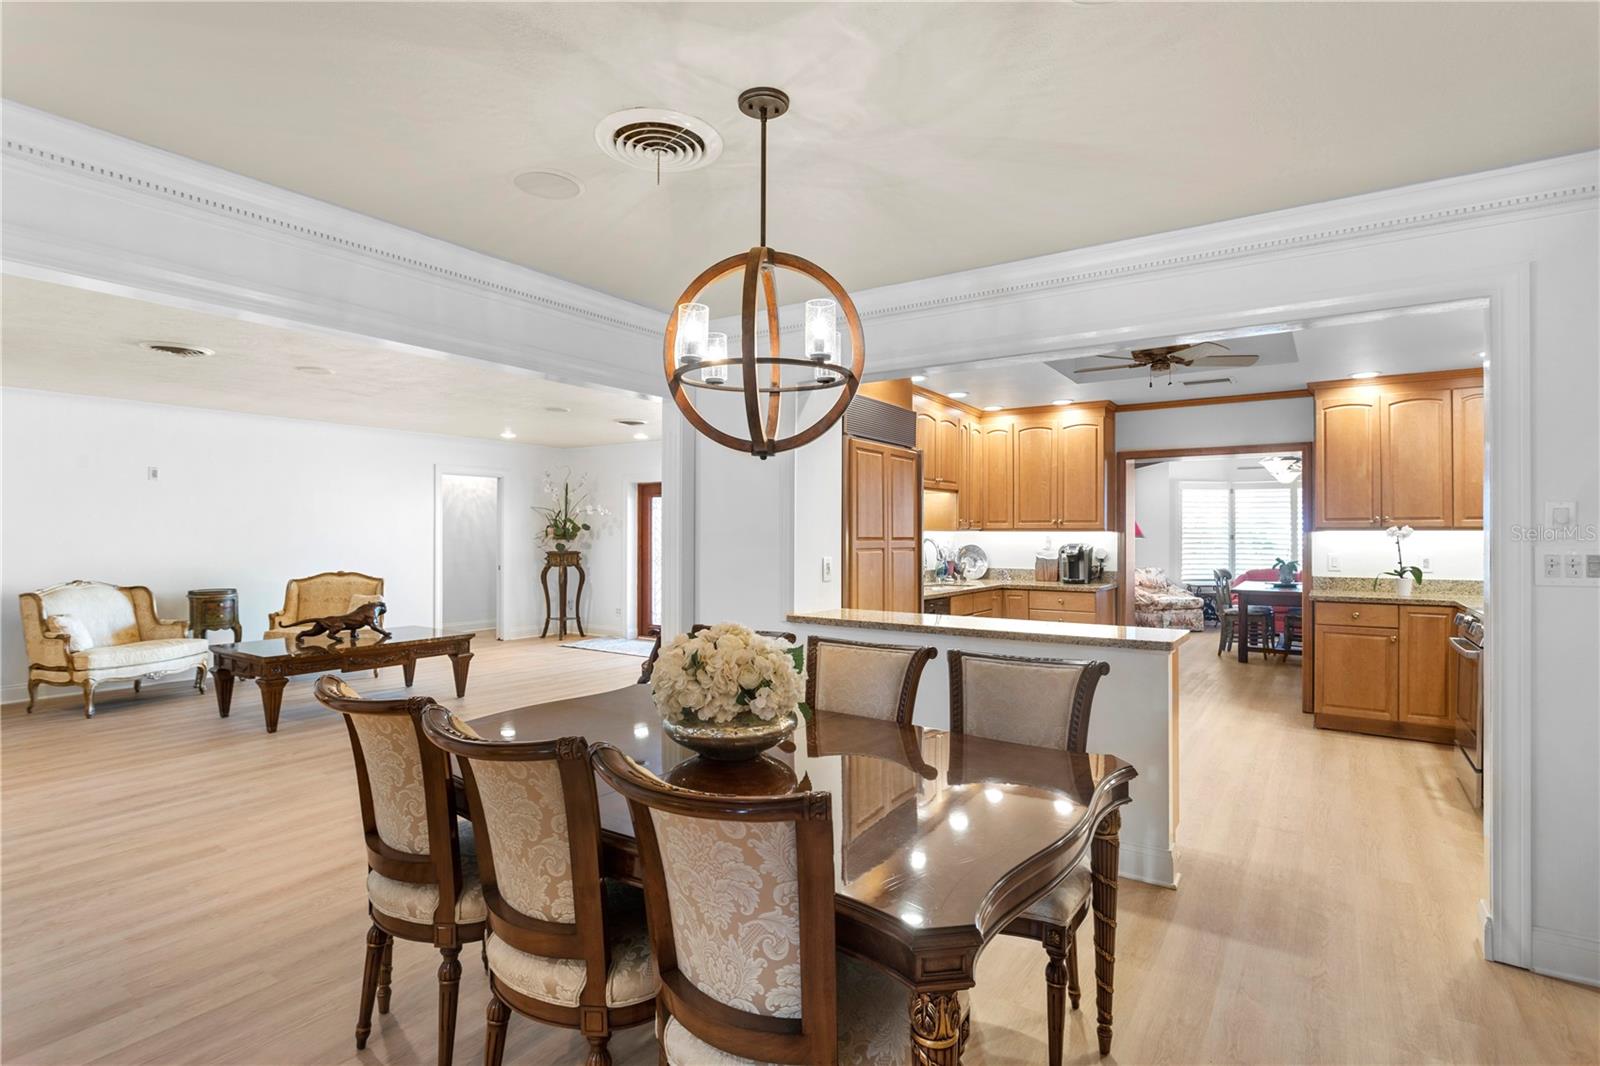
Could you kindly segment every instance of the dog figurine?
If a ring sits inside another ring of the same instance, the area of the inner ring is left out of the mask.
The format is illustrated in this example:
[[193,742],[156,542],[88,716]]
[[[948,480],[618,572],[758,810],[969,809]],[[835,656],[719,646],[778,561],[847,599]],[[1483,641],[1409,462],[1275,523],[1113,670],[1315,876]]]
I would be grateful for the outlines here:
[[326,635],[335,643],[340,641],[341,634],[349,632],[352,645],[356,641],[359,630],[370,627],[384,638],[390,637],[391,633],[380,626],[379,621],[387,609],[381,600],[364,604],[345,614],[318,618],[302,619],[299,624],[309,624],[309,628],[297,633],[295,639],[297,644],[307,638]]

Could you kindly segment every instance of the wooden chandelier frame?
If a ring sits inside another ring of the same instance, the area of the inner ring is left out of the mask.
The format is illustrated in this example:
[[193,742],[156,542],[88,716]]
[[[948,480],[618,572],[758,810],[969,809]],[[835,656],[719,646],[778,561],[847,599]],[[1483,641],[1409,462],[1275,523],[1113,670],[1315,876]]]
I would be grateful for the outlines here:
[[[766,246],[766,122],[787,112],[790,100],[781,90],[760,86],[740,94],[740,110],[761,122],[760,243],[745,253],[730,256],[710,266],[690,283],[669,312],[663,352],[664,371],[674,403],[697,432],[731,449],[748,452],[762,459],[810,444],[838,422],[859,388],[865,360],[865,342],[859,314],[847,292],[831,274],[807,259]],[[779,268],[795,271],[821,284],[836,300],[848,323],[852,344],[852,364],[848,367],[834,360],[820,361],[781,356],[779,312],[774,275]],[[676,355],[680,306],[691,303],[710,285],[742,269],[741,358],[703,361],[678,366]],[[696,408],[688,388],[742,393],[749,437],[740,437],[713,426]],[[788,437],[778,437],[783,394],[840,388],[840,395],[824,415],[803,430]],[[781,369],[784,365],[829,370],[836,375],[835,380],[782,385]],[[691,372],[738,365],[741,369],[741,383],[737,386],[690,378]],[[758,297],[766,304],[769,355],[758,358],[756,331]],[[770,384],[758,385],[759,367],[770,367]],[[766,396],[764,416],[760,397]]]

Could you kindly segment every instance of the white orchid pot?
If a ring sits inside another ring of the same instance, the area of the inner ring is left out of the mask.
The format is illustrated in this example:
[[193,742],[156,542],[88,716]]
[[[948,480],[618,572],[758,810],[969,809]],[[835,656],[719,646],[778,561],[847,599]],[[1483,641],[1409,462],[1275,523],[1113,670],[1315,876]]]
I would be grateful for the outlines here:
[[1397,597],[1408,598],[1412,596],[1415,584],[1415,580],[1412,575],[1408,574],[1397,578],[1396,593]]

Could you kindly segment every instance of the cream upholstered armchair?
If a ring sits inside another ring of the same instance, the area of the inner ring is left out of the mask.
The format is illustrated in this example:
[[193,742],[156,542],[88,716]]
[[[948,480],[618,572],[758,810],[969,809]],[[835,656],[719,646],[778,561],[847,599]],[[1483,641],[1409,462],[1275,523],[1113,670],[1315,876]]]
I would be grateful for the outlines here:
[[293,637],[306,628],[305,620],[344,614],[369,602],[382,601],[384,579],[355,572],[335,571],[290,580],[287,584],[283,610],[269,613],[265,639]]
[[131,680],[137,692],[143,679],[194,669],[196,689],[203,692],[208,660],[208,643],[203,639],[190,639],[185,621],[158,619],[152,592],[143,586],[121,587],[99,582],[73,581],[19,596],[25,644],[29,659],[28,709],[31,713],[39,684],[82,687],[86,718],[94,715],[93,693],[98,684],[115,680]]

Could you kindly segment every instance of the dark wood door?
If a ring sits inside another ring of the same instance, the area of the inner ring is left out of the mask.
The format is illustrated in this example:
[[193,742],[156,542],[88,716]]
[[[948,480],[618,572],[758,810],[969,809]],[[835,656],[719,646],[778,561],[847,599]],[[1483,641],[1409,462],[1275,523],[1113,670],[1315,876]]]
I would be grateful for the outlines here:
[[659,599],[661,558],[661,482],[640,483],[637,492],[637,548],[636,631],[640,636],[657,634],[660,630],[661,605]]

